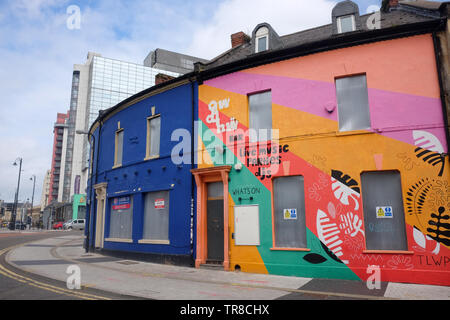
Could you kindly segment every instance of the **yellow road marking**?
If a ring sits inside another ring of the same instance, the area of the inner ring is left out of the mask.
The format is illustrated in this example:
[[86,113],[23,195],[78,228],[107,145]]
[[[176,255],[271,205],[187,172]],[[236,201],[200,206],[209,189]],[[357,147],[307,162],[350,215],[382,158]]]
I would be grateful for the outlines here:
[[[18,274],[6,268],[2,265],[0,265],[0,274],[15,280],[38,288],[56,293],[61,294],[69,295],[88,300],[112,300],[109,298],[95,295],[86,293],[78,292],[71,290],[58,287],[35,280]],[[25,245],[26,244],[20,244],[22,245],[17,245],[0,251],[0,256],[13,249],[17,247]],[[87,286],[82,286],[85,288]]]

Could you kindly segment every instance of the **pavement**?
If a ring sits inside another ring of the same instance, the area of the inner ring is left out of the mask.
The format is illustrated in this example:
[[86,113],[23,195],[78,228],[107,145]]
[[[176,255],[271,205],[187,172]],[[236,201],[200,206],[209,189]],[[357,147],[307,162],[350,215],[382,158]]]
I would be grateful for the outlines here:
[[227,272],[219,270],[200,269],[121,259],[90,252],[86,253],[82,246],[84,236],[67,232],[61,236],[66,231],[59,231],[58,237],[25,244],[11,249],[6,257],[6,262],[21,270],[56,280],[66,282],[70,274],[66,272],[69,266],[76,265],[81,269],[81,286],[134,297],[161,300],[375,300],[450,300],[450,287],[413,284],[391,283],[382,283],[380,289],[369,289],[364,281],[317,279],[236,272]]

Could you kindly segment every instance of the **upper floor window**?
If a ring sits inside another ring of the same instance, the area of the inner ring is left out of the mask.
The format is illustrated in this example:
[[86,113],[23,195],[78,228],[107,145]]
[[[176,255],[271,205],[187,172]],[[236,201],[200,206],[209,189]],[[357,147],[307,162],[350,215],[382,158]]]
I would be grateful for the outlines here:
[[250,142],[267,141],[272,140],[272,98],[271,91],[267,91],[265,92],[249,95],[249,114]]
[[260,27],[256,32],[256,44],[255,49],[256,47],[256,53],[268,50],[269,46],[269,31],[267,27]]
[[120,129],[116,131],[115,136],[115,150],[114,163],[114,167],[120,166],[122,165],[123,151],[124,131],[123,129]]
[[338,33],[344,33],[354,31],[356,30],[355,17],[354,15],[345,15],[347,16],[342,16],[337,18],[337,21]]
[[146,159],[157,158],[160,154],[160,137],[161,119],[160,115],[155,115],[147,118],[147,134],[146,155]]
[[339,131],[346,131],[370,129],[371,125],[368,98],[368,92],[367,88],[366,75],[358,75],[347,77],[339,78],[335,80],[336,88],[338,109]]

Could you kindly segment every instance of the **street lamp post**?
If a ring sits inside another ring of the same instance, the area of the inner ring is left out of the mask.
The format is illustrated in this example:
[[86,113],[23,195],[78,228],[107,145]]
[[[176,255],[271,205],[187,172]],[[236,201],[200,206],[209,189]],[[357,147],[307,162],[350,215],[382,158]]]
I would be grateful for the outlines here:
[[17,161],[19,161],[19,171],[17,188],[15,196],[15,198],[13,210],[11,218],[11,222],[10,229],[13,230],[15,229],[16,216],[17,212],[18,200],[19,194],[20,180],[22,168],[22,163],[23,159],[19,157],[20,158],[17,158],[13,164],[15,166],[17,166]]
[[[93,176],[93,166],[94,168],[93,162],[92,164],[93,159],[90,159],[91,163],[90,164],[90,175],[89,173],[90,178],[89,203],[89,219],[86,219],[85,235],[86,235],[85,245],[85,249],[86,253],[89,252],[90,240],[89,241],[90,235],[90,229],[92,213],[93,208],[92,201],[93,197],[92,193],[93,189],[93,180],[92,182]],[[88,137],[88,141],[90,145],[91,143],[89,137],[92,137],[93,143],[92,141],[91,150],[95,150],[95,136],[90,134],[88,131],[76,130],[76,134],[87,135]]]
[[[33,213],[34,197],[35,189],[36,177],[35,175],[31,175],[33,176],[29,179],[33,181],[33,189],[31,205],[31,220],[32,218]],[[31,226],[30,227],[31,229]]]

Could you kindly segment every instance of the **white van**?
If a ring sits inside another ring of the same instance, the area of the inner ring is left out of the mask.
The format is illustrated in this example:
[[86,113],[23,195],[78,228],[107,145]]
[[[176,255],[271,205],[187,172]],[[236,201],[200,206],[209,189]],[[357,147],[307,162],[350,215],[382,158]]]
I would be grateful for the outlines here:
[[76,219],[78,220],[74,220],[69,224],[67,225],[67,229],[70,230],[83,230],[85,227],[85,219]]

